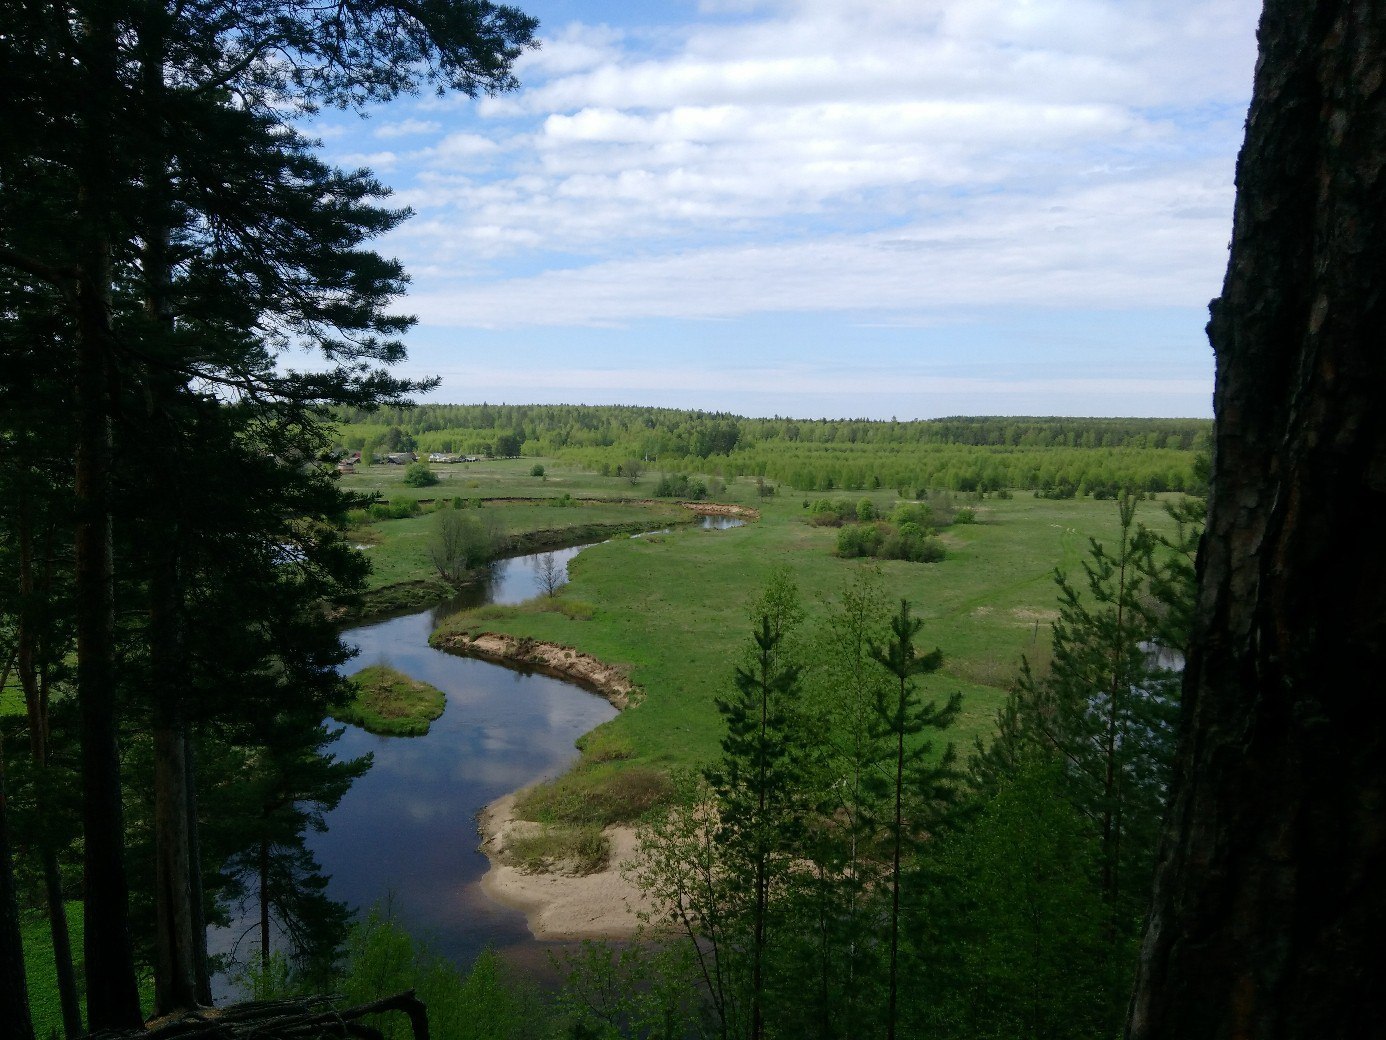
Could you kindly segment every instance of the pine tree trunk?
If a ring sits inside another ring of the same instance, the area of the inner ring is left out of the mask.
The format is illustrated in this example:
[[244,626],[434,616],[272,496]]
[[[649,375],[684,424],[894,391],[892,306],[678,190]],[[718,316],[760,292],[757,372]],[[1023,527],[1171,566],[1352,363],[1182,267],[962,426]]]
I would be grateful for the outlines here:
[[270,841],[264,837],[260,842],[259,857],[259,906],[260,928],[260,965],[262,972],[268,969],[271,955],[270,916]]
[[1242,154],[1230,267],[1208,331],[1217,355],[1215,477],[1200,567],[1200,596],[1185,677],[1181,745],[1127,1033],[1133,1039],[1357,1037],[1379,1034],[1386,1010],[1378,959],[1386,932],[1386,738],[1386,544],[1380,532],[1386,505],[1386,129],[1386,0],[1267,0],[1260,31],[1261,52]]
[[197,789],[195,784],[196,768],[195,742],[190,730],[186,742],[184,759],[187,776],[186,782],[190,869],[192,924],[197,995],[197,1003],[203,1006],[211,1006],[213,1002],[211,986],[207,940],[207,924],[205,912],[205,895],[202,877],[202,858],[200,845]]
[[156,1014],[197,1007],[199,991],[194,941],[187,826],[189,814],[186,799],[186,730],[175,718],[154,731],[156,865],[155,894],[156,922]]
[[[180,524],[179,507],[175,504],[152,521],[149,634],[156,726],[154,737],[156,965],[156,1014],[197,1007],[205,972],[205,925],[199,937],[200,907],[194,907],[194,892],[200,892],[199,864],[194,854],[196,822],[191,809],[193,776],[188,756],[188,728],[182,704],[185,663],[183,650]],[[174,331],[171,260],[171,160],[166,143],[165,57],[168,15],[160,4],[149,7],[138,28],[145,118],[143,244],[141,255],[146,313],[155,336],[172,339]],[[150,457],[161,486],[176,488],[182,483],[176,460],[181,438],[174,412],[182,380],[157,360],[171,346],[156,341],[152,343],[155,362],[146,373]]]
[[114,339],[111,321],[112,256],[110,222],[113,218],[112,106],[118,90],[115,68],[116,32],[112,10],[95,4],[87,28],[87,77],[82,96],[82,153],[79,167],[81,224],[76,332],[77,362],[77,412],[75,572],[78,695],[83,777],[85,959],[89,1024],[91,1030],[137,1028],[142,1024],[132,953],[127,884],[123,860],[124,828],[115,714],[114,623],[111,480],[112,435],[111,422]]

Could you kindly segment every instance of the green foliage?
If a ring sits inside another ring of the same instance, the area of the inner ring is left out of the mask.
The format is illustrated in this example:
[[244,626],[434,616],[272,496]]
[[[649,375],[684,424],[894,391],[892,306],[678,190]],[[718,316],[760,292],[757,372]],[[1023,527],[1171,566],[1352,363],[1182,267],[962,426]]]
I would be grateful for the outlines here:
[[546,477],[545,467],[541,464],[537,463],[531,467],[530,472],[531,476],[543,479]]
[[899,953],[902,865],[912,846],[920,840],[925,828],[935,823],[956,795],[957,781],[952,744],[937,761],[929,755],[933,745],[927,740],[910,740],[928,730],[944,730],[952,724],[961,707],[961,695],[955,693],[943,704],[919,702],[913,677],[937,670],[943,661],[940,649],[923,655],[915,651],[914,640],[923,623],[911,615],[909,601],[902,600],[898,612],[890,619],[890,641],[869,644],[870,657],[895,679],[892,690],[878,689],[872,734],[886,753],[877,763],[880,770],[867,780],[892,806],[886,829],[891,859],[891,905],[888,918],[890,935],[887,983],[886,1036],[894,1038],[898,1023]]
[[700,480],[692,478],[686,473],[670,474],[662,475],[653,493],[655,497],[689,500],[702,500],[708,496],[707,486]]
[[413,462],[406,466],[403,480],[406,485],[413,487],[427,487],[436,485],[440,480],[426,462]]
[[[538,1040],[552,1035],[552,1013],[533,988],[511,981],[500,958],[489,950],[482,953],[464,975],[447,959],[411,939],[389,910],[376,907],[354,928],[348,941],[346,966],[338,988],[346,1002],[364,1003],[412,988],[428,1009],[431,1034],[441,1040]],[[379,1031],[385,1040],[402,1040],[410,1035],[407,1020],[400,1014],[385,1014],[362,1020]]]
[[859,420],[750,419],[726,414],[624,406],[572,406],[420,405],[414,409],[368,414],[345,410],[342,443],[383,434],[391,422],[416,431],[421,450],[460,451],[522,431],[525,450],[611,474],[633,459],[657,458],[663,471],[706,472],[715,463],[723,477],[756,476],[759,494],[769,494],[777,481],[802,492],[885,487],[934,488],[992,495],[1005,488],[1067,488],[1074,495],[1081,484],[1091,489],[1133,487],[1148,491],[1186,490],[1200,494],[1204,486],[1195,471],[1195,455],[1206,443],[1211,424],[1201,420],[1047,418],[958,418],[900,423]]
[[[1087,1000],[1103,1031],[1112,1032],[1122,1017],[1148,891],[1173,754],[1178,692],[1177,653],[1186,635],[1193,588],[1192,558],[1201,504],[1174,506],[1175,536],[1157,538],[1135,523],[1136,498],[1128,492],[1119,500],[1116,548],[1091,539],[1081,589],[1059,570],[1060,612],[1053,631],[1052,661],[1048,675],[1035,675],[1026,663],[1016,687],[997,716],[997,736],[974,756],[972,772],[977,791],[999,798],[1045,768],[1055,780],[1051,787],[1081,823],[1092,879],[1089,899],[1099,908],[1100,934],[1107,951],[1101,967],[1084,973],[1094,991],[1086,998],[1069,983],[1056,982],[1054,1003],[1030,1010],[1030,1017]],[[1050,895],[1055,899],[1078,899],[1056,880]],[[1069,912],[1080,923],[1088,918],[1075,909]]]
[[416,437],[404,431],[397,425],[392,425],[385,432],[379,443],[385,452],[395,453],[413,451],[418,447]]
[[1067,782],[1060,764],[1048,757],[1030,752],[992,793],[978,802],[966,828],[941,835],[919,879],[919,901],[908,915],[919,953],[912,961],[914,970],[928,973],[929,984],[907,992],[903,1016],[912,1035],[971,1040],[977,1037],[1052,1037],[1058,1040],[1078,1040],[1114,1034],[1114,1023],[1107,1013],[1126,978],[1109,956],[1105,911],[1098,884],[1097,850],[1087,822],[1063,795]]
[[837,555],[844,558],[872,557],[922,563],[935,563],[943,559],[946,553],[942,544],[933,534],[933,529],[918,522],[933,517],[929,506],[900,505],[893,510],[891,521],[864,522],[843,526],[839,532],[835,550]]
[[500,853],[501,861],[526,873],[565,874],[579,876],[604,870],[608,866],[610,855],[610,843],[599,826],[587,825],[548,825],[533,831],[509,834]]
[[429,555],[440,579],[457,585],[467,578],[471,571],[491,560],[500,548],[501,537],[496,517],[488,511],[448,509],[437,512],[435,537],[429,547]]
[[1172,759],[1178,676],[1161,663],[1151,644],[1154,634],[1142,607],[1152,546],[1135,526],[1136,500],[1129,493],[1118,502],[1120,526],[1115,552],[1093,539],[1083,568],[1087,595],[1082,595],[1062,570],[1054,577],[1060,591],[1060,616],[1054,627],[1051,673],[1041,681],[1024,672],[1020,685],[1023,697],[1032,702],[1035,724],[1046,740],[1075,767],[1070,792],[1076,807],[1097,823],[1102,841],[1102,888],[1112,908],[1114,932],[1129,936],[1140,924],[1153,866],[1155,846]]
[[628,1037],[643,1040],[682,1040],[696,1034],[700,1012],[692,954],[685,945],[626,943],[619,945],[584,939],[577,951],[565,952],[561,962],[566,980],[556,1002],[567,1021],[568,1035],[593,1040],[623,1040]]
[[644,766],[615,767],[588,757],[578,768],[528,789],[517,797],[515,811],[517,817],[547,824],[603,827],[636,823],[651,811],[665,804],[673,792],[667,773]]
[[349,680],[354,693],[350,700],[332,709],[333,715],[339,721],[357,725],[376,735],[421,736],[428,732],[432,721],[441,716],[446,705],[446,695],[440,690],[385,665],[371,665],[357,672]]
[[836,542],[836,555],[845,558],[870,557],[880,556],[888,526],[883,524],[855,524],[841,527]]
[[377,502],[371,504],[369,508],[370,516],[373,520],[380,520],[403,519],[417,515],[421,510],[417,499],[397,496],[387,503]]
[[637,879],[655,906],[654,916],[680,928],[690,940],[710,1009],[722,1036],[873,1034],[882,1022],[893,1031],[903,867],[916,858],[926,830],[936,825],[957,784],[950,750],[938,755],[922,733],[950,725],[959,710],[959,698],[921,704],[913,677],[938,668],[941,654],[916,655],[912,643],[919,626],[905,604],[888,628],[879,605],[877,580],[867,574],[843,595],[828,642],[817,642],[808,658],[823,667],[806,687],[796,629],[804,615],[792,582],[782,573],[751,606],[759,618],[745,663],[734,670],[735,694],[717,704],[726,724],[721,759],[698,778],[681,779],[671,813],[648,820],[641,830]]

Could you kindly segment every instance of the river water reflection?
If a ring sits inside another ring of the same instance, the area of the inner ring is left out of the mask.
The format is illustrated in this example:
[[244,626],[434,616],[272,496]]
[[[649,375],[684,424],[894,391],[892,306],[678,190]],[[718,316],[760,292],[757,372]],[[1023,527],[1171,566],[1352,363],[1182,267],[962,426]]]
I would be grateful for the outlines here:
[[[312,837],[311,846],[330,879],[329,895],[361,910],[389,897],[399,920],[412,935],[426,936],[437,951],[464,965],[487,945],[503,948],[529,940],[523,914],[490,901],[475,885],[488,867],[480,851],[475,816],[481,807],[509,791],[563,771],[576,757],[575,739],[616,714],[607,702],[568,683],[438,651],[427,645],[437,612],[479,602],[517,603],[538,593],[536,557],[521,557],[497,563],[486,588],[449,607],[363,626],[343,633],[360,651],[346,672],[382,662],[446,692],[447,708],[423,738],[379,737],[350,726],[333,750],[341,758],[372,752],[375,763],[327,817],[328,831]],[[580,549],[556,550],[554,558],[565,565]]]
[[[360,652],[343,670],[349,674],[372,664],[383,663],[445,691],[446,709],[424,737],[380,737],[349,725],[331,752],[341,759],[372,753],[373,765],[326,818],[327,831],[309,836],[309,845],[329,879],[328,894],[358,912],[389,899],[393,913],[407,931],[459,965],[466,965],[488,945],[511,961],[545,975],[547,945],[532,940],[522,912],[494,903],[477,884],[489,866],[479,847],[476,812],[501,795],[563,771],[577,758],[576,738],[616,715],[606,700],[561,680],[434,650],[427,641],[439,618],[453,610],[490,603],[513,604],[541,593],[539,562],[545,553],[496,562],[488,580],[437,609],[363,625],[342,634]],[[705,515],[697,526],[718,531],[741,526],[743,520]],[[218,931],[213,948],[230,949],[240,926]],[[562,569],[585,546],[553,551]]]

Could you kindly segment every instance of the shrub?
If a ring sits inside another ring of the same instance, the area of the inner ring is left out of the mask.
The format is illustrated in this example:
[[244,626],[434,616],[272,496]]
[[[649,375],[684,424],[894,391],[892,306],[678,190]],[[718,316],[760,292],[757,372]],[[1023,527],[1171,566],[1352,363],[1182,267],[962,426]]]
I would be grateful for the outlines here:
[[414,462],[409,464],[406,468],[403,480],[406,485],[413,487],[426,487],[436,485],[440,480],[433,472],[426,463]]
[[965,507],[958,510],[955,515],[953,521],[954,525],[962,525],[973,524],[977,523],[975,510],[969,507]]
[[846,500],[839,499],[835,500],[821,499],[813,505],[810,514],[809,523],[814,526],[839,526],[844,523],[857,519],[856,507]]
[[878,555],[888,527],[880,524],[845,525],[839,532],[837,546],[837,555],[846,558],[852,558]]
[[692,479],[686,474],[681,473],[672,475],[662,475],[654,491],[654,497],[674,498],[690,500],[701,500],[707,496],[707,487],[701,480]]
[[927,503],[898,503],[892,512],[890,518],[891,522],[897,526],[912,524],[920,529],[931,530],[936,526],[936,522],[932,506]]
[[545,467],[541,464],[535,464],[530,471],[530,475],[537,478],[546,479],[546,474]]

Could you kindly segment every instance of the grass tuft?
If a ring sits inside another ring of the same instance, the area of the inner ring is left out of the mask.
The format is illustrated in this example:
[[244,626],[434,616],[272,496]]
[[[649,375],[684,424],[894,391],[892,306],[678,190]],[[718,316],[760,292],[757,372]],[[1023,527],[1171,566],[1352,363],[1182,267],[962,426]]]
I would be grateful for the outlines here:
[[516,817],[551,825],[604,827],[613,825],[634,823],[651,810],[667,802],[672,792],[671,784],[665,772],[646,766],[635,765],[617,766],[612,758],[599,762],[586,757],[578,767],[563,775],[529,789],[516,800]]
[[446,704],[446,697],[443,691],[386,666],[373,664],[350,677],[356,692],[351,702],[333,710],[333,717],[340,721],[357,725],[376,735],[407,736],[421,736],[428,732],[431,722],[441,716]]
[[525,873],[559,873],[573,875],[591,874],[607,868],[610,858],[610,843],[599,827],[593,825],[573,826],[554,825],[545,827],[532,834],[510,836],[501,859]]

